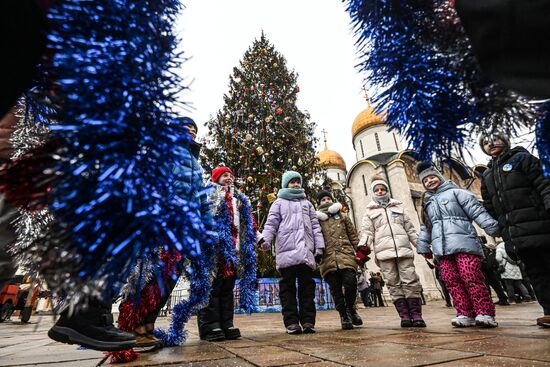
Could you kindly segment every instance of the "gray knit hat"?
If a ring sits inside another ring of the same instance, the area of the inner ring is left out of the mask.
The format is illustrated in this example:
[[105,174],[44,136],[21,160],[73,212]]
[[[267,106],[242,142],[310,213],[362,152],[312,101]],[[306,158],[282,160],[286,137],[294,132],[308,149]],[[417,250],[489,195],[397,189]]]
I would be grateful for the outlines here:
[[494,131],[493,133],[487,134],[482,134],[479,139],[479,144],[482,150],[485,154],[490,155],[489,153],[484,150],[483,146],[485,141],[489,140],[493,140],[497,138],[501,140],[505,143],[506,148],[504,149],[509,149],[511,146],[510,139],[508,134],[502,131]]
[[416,169],[417,172],[422,183],[423,183],[424,179],[429,176],[435,176],[439,178],[442,183],[446,181],[446,180],[442,174],[432,163],[428,161],[424,161],[417,164]]

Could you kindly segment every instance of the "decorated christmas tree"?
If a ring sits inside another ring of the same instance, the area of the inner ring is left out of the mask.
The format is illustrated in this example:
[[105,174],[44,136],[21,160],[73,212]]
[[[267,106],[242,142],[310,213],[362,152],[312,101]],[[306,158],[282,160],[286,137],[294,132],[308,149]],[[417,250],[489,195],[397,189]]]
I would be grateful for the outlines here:
[[[208,171],[222,164],[230,167],[234,172],[237,179],[237,185],[250,199],[255,210],[255,216],[260,229],[263,227],[271,202],[275,200],[277,191],[280,187],[282,173],[287,170],[295,170],[301,173],[306,194],[312,195],[313,179],[319,168],[315,154],[315,147],[317,140],[314,136],[315,123],[310,121],[309,113],[300,111],[296,104],[299,88],[297,84],[297,74],[287,68],[285,59],[268,40],[262,31],[260,39],[255,40],[252,45],[245,53],[239,66],[234,68],[230,76],[229,91],[224,97],[224,105],[215,118],[207,122],[209,132],[204,145],[202,161]],[[259,254],[259,273],[264,276],[268,276],[274,268],[272,254]]]

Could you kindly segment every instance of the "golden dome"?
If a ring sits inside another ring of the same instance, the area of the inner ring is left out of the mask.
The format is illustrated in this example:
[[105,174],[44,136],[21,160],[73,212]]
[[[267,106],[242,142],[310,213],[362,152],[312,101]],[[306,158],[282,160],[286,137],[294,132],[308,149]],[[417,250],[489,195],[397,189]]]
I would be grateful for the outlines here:
[[345,162],[341,156],[341,155],[334,151],[328,150],[325,145],[325,150],[321,151],[318,156],[320,163],[321,167],[326,168],[331,168],[335,167],[346,171],[346,166]]
[[320,162],[320,166],[323,168],[333,168],[335,167],[347,172],[346,165],[341,155],[334,151],[328,149],[327,142],[327,131],[323,128],[322,132],[324,136],[324,150],[318,154],[318,158]]
[[369,103],[367,108],[357,115],[353,123],[352,128],[352,138],[353,138],[362,131],[366,129],[376,125],[380,125],[385,123],[383,115],[376,113],[374,108]]

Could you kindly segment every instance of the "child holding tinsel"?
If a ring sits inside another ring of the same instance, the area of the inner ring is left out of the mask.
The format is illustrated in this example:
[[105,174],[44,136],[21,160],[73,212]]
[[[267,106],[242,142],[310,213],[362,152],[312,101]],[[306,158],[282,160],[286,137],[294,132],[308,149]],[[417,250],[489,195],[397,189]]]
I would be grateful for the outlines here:
[[240,304],[249,314],[254,308],[256,277],[256,256],[254,248],[257,239],[255,222],[252,213],[252,209],[248,198],[234,186],[235,177],[231,169],[227,167],[221,166],[212,171],[212,180],[214,191],[210,198],[219,238],[217,251],[217,273],[213,281],[208,305],[200,310],[198,314],[198,322],[200,339],[210,341],[231,340],[241,337],[240,330],[234,326],[234,297],[233,290],[236,280],[238,267],[241,272],[241,277],[239,285]]
[[355,304],[357,296],[357,281],[356,274],[357,270],[356,255],[356,248],[359,241],[356,230],[348,216],[342,212],[342,204],[334,201],[330,191],[322,191],[318,192],[317,199],[318,209],[316,214],[321,226],[325,245],[325,251],[320,266],[320,272],[322,276],[329,285],[331,294],[340,317],[342,329],[347,330],[363,324],[362,320],[357,312]]
[[441,275],[452,297],[454,306],[457,312],[457,317],[452,319],[451,324],[456,327],[467,327],[471,326],[494,327],[498,325],[495,319],[495,309],[481,269],[481,260],[483,256],[482,246],[472,222],[474,221],[491,236],[498,236],[498,223],[492,218],[473,194],[456,186],[451,180],[446,180],[440,172],[430,162],[420,162],[417,167],[417,172],[426,191],[422,205],[422,218],[424,225],[421,229],[417,243],[417,252],[430,259],[434,254],[440,263]]
[[[277,236],[276,247],[276,266],[281,274],[281,279],[279,283],[279,296],[281,301],[284,324],[288,334],[315,333],[315,320],[316,312],[314,300],[315,290],[315,282],[313,278],[313,272],[317,264],[321,261],[325,246],[320,225],[313,206],[307,199],[302,184],[302,176],[296,171],[286,171],[282,177],[282,189],[278,191],[276,200],[271,205],[263,232],[263,240],[262,249],[266,251],[272,240]],[[296,301],[298,296],[299,308]],[[298,289],[295,288],[298,281]]]

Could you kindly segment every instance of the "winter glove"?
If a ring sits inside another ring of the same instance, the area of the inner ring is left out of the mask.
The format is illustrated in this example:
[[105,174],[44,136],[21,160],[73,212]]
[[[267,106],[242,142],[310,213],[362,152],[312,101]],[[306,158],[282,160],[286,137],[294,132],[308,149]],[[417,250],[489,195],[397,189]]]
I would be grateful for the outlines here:
[[318,264],[320,264],[323,258],[323,254],[318,254],[313,258],[315,258],[315,262]]
[[357,251],[355,259],[356,263],[361,267],[370,259],[368,256],[369,255],[371,251],[369,247],[367,246],[358,246]]
[[433,253],[429,252],[430,253],[422,253],[421,255],[426,259],[432,259],[433,257]]
[[259,242],[260,250],[265,252],[269,251],[271,247],[269,243],[265,242],[265,241],[262,237]]

